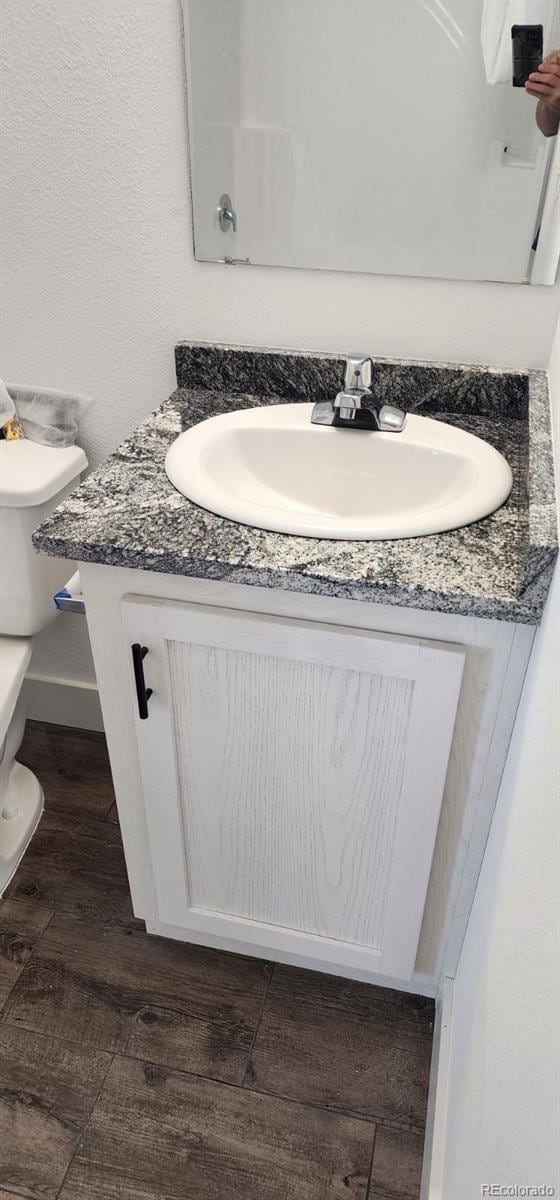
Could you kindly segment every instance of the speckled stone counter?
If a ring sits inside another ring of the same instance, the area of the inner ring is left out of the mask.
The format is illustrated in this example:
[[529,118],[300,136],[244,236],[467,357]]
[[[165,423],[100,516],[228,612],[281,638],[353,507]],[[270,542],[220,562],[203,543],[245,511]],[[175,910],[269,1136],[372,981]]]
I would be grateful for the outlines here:
[[43,553],[90,562],[253,585],[535,624],[540,620],[557,552],[553,463],[546,373],[504,372],[475,367],[376,361],[374,389],[385,401],[459,425],[490,442],[506,456],[515,477],[510,500],[496,513],[472,525],[443,534],[395,541],[344,541],[303,538],[246,527],[204,511],[176,492],[163,471],[166,450],[180,432],[209,416],[239,407],[332,398],[339,388],[344,366],[341,357],[184,344],[176,348],[178,389],[35,531],[34,544]]

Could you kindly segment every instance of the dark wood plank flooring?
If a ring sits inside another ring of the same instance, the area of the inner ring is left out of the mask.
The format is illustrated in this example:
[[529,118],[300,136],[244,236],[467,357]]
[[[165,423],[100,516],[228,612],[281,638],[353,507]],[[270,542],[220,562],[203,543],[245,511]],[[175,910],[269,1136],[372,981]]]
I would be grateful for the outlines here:
[[89,1118],[111,1063],[111,1056],[101,1051],[85,1049],[54,1038],[36,1034],[1,1023],[0,1028],[0,1073],[3,1135],[0,1139],[0,1179],[18,1194],[56,1198],[77,1145],[81,1131]]
[[101,735],[30,723],[18,757],[40,776],[46,795],[46,814],[0,908],[0,1200],[310,1200],[419,1200],[434,1005],[424,998],[147,935],[141,922],[133,917],[105,744]]
[[53,915],[51,911],[31,902],[22,901],[18,903],[5,899],[0,904],[0,1006],[5,1001],[42,933]]

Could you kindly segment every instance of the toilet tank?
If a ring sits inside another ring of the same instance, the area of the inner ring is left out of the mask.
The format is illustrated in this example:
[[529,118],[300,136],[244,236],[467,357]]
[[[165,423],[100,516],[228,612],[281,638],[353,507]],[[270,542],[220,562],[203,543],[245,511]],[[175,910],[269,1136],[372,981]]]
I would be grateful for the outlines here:
[[0,442],[0,635],[31,636],[45,626],[57,614],[52,597],[76,569],[68,560],[50,558],[36,553],[31,542],[32,532],[76,486],[81,473],[88,465],[83,449],[76,446],[57,448],[44,446],[27,439]]

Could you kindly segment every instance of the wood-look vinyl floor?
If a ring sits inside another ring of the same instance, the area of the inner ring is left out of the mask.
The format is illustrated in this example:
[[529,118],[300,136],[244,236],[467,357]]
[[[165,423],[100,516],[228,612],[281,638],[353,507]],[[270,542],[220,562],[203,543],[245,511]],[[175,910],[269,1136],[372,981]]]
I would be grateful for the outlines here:
[[366,1200],[419,1200],[433,1016],[432,1001],[330,976],[149,936],[132,912],[106,748],[101,735],[30,723],[18,758],[36,772],[45,790],[47,811],[0,908],[0,1200]]

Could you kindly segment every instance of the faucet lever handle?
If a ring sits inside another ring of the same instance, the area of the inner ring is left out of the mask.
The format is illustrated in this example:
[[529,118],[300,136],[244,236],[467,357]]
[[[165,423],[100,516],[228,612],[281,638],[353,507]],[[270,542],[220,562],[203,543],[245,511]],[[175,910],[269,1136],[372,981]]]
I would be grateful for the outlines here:
[[368,357],[357,355],[347,355],[346,363],[344,383],[345,390],[369,390],[372,381],[373,367],[372,360]]

